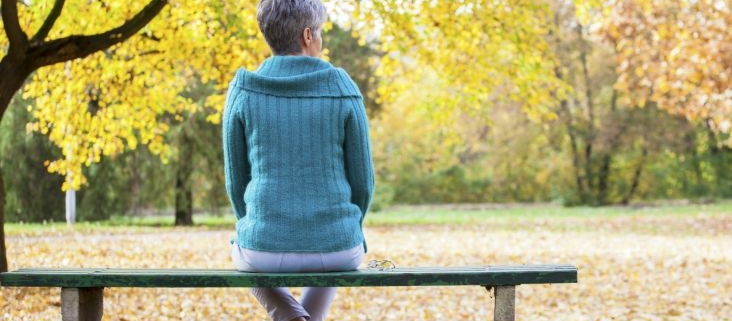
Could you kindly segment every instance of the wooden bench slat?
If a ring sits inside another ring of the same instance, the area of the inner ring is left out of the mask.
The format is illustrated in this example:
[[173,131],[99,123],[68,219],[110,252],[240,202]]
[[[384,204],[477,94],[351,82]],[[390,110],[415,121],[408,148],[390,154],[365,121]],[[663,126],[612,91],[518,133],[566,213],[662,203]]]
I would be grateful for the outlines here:
[[553,283],[577,283],[577,268],[570,265],[522,265],[518,266],[449,267],[399,268],[383,271],[369,269],[345,272],[311,273],[248,273],[218,269],[136,269],[104,268],[28,268],[0,274],[0,286],[68,287],[72,288],[95,287],[278,287],[332,286],[343,287],[378,286],[436,286],[477,285],[490,286]]

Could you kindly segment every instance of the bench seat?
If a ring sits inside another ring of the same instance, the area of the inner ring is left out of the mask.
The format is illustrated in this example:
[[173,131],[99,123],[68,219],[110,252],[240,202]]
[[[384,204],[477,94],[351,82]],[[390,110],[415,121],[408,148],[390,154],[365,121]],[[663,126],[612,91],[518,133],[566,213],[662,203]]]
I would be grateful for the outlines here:
[[26,268],[0,274],[0,287],[62,287],[62,320],[101,320],[103,289],[107,287],[188,288],[211,287],[371,287],[394,286],[460,286],[477,285],[490,289],[495,288],[495,320],[514,320],[515,285],[527,284],[577,283],[577,268],[570,265],[520,265],[510,266],[455,267],[370,269],[345,272],[311,273],[247,273],[230,270],[204,269],[131,269],[109,268]]

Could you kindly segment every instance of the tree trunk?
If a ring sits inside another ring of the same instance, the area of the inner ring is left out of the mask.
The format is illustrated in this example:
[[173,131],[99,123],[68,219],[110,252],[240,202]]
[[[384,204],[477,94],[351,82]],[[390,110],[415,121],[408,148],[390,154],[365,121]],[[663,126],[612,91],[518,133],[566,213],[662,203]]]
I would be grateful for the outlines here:
[[[609,151],[602,153],[600,168],[598,174],[597,195],[596,200],[599,205],[608,205],[608,194],[610,183],[610,179],[611,165],[613,160],[613,156],[618,149],[621,141],[620,138],[625,132],[627,122],[621,122],[620,126],[616,133],[609,139],[607,144]],[[617,112],[617,91],[613,90],[610,103],[610,110],[613,114]]]
[[[584,28],[582,24],[577,23],[575,29],[577,38],[579,42],[579,61],[581,66],[584,83],[584,103],[587,120],[587,126],[584,139],[585,139],[584,157],[585,161],[585,179],[587,184],[588,200],[594,203],[601,203],[599,188],[602,173],[595,173],[593,166],[595,163],[593,154],[596,146],[597,130],[595,122],[594,99],[594,95],[592,89],[592,81],[589,69],[588,58],[588,45],[584,35]],[[582,105],[579,98],[576,98],[578,107]]]
[[185,186],[185,184],[180,177],[176,179],[176,198],[175,221],[175,226],[189,226],[193,225],[192,214],[192,192],[190,186]]
[[4,228],[4,221],[5,199],[5,192],[4,183],[2,175],[2,171],[0,168],[0,273],[8,271],[8,265],[7,261],[5,241]]
[[689,162],[692,169],[691,177],[685,176],[684,185],[686,193],[689,191],[693,191],[694,195],[697,196],[698,187],[703,185],[704,178],[703,177],[701,161],[702,155],[697,150],[697,144],[696,133],[693,131],[689,131],[684,137],[684,154],[691,155]]
[[[578,135],[580,134],[575,124],[572,112],[569,107],[569,103],[567,98],[561,98],[560,103],[559,117],[564,118],[564,122],[569,139],[571,150],[571,156],[575,182],[576,186],[576,193],[579,199],[578,202],[583,204],[587,202],[588,196],[588,177],[584,175],[581,157],[581,153]],[[557,30],[549,33],[554,36],[555,45],[554,52],[561,52],[564,46],[562,42],[561,31],[562,29],[561,24],[562,18],[557,10],[554,16],[554,26]],[[554,72],[557,78],[569,83],[571,77],[566,77],[563,72],[561,67],[562,61],[559,65],[555,67]]]
[[569,111],[567,100],[563,100],[559,103],[567,116],[566,127],[568,135],[570,139],[570,144],[572,156],[572,162],[577,192],[581,202],[584,203],[587,201],[587,188],[585,178],[583,174],[578,144],[576,135],[572,121],[571,111]]
[[23,60],[15,59],[9,56],[5,56],[0,62],[0,121],[2,120],[3,116],[9,105],[12,98],[18,90],[20,90],[25,80],[31,73],[26,66],[27,65]]
[[[5,56],[0,63],[0,122],[2,121],[4,114],[8,107],[13,96],[22,86],[26,77],[31,73],[26,73],[23,65],[11,56]],[[0,272],[7,272],[8,266],[6,251],[4,229],[4,215],[6,194],[2,174],[2,169],[0,169]]]
[[612,162],[612,156],[609,152],[603,155],[600,168],[598,172],[597,180],[598,180],[596,195],[596,199],[597,205],[608,205],[608,190],[610,174],[610,166]]
[[192,215],[193,211],[192,185],[191,180],[193,169],[193,143],[183,128],[181,131],[179,142],[179,152],[177,165],[175,199],[176,199],[175,210],[175,226],[188,226],[193,225]]
[[645,164],[645,160],[648,153],[647,148],[642,148],[641,158],[634,172],[630,189],[621,202],[624,205],[628,205],[630,200],[637,190],[642,172],[642,170]]
[[712,127],[711,119],[707,119],[705,122],[705,127],[708,139],[708,147],[710,150],[711,164],[715,174],[714,179],[715,190],[713,192],[713,196],[722,197],[728,197],[727,191],[729,188],[729,182],[730,178],[729,169],[730,148],[722,143],[720,136]]

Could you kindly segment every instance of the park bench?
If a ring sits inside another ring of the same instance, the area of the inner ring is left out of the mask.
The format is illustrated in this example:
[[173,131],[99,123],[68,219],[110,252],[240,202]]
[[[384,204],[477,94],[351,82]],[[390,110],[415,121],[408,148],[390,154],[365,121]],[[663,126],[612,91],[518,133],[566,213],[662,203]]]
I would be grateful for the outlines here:
[[230,270],[200,269],[129,269],[107,268],[28,268],[0,274],[0,287],[61,287],[62,321],[102,320],[103,287],[189,288],[210,287],[371,287],[394,286],[457,286],[478,285],[494,291],[494,321],[515,320],[515,286],[526,284],[577,283],[577,268],[569,265],[519,265],[513,266],[453,267],[445,268],[375,268],[344,272],[314,273],[247,273]]

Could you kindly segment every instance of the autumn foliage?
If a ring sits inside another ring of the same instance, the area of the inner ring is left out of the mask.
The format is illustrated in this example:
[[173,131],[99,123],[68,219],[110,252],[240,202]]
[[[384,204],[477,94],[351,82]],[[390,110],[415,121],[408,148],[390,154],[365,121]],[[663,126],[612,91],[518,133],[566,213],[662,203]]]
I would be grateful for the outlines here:
[[643,107],[650,103],[670,113],[682,115],[691,120],[706,122],[716,131],[727,134],[732,130],[732,54],[732,32],[732,8],[728,1],[712,0],[691,1],[687,0],[673,1],[645,0],[618,0],[606,2],[602,17],[603,25],[599,33],[615,47],[618,77],[616,87],[624,92],[630,105]]
[[[62,153],[62,158],[47,161],[48,170],[65,176],[64,189],[78,189],[87,182],[84,167],[143,144],[166,161],[171,147],[164,137],[173,124],[194,113],[205,113],[211,122],[217,123],[227,82],[236,67],[253,68],[270,53],[257,29],[255,14],[257,0],[209,3],[183,0],[150,2],[163,8],[133,36],[117,45],[85,54],[85,58],[51,64],[36,71],[23,90],[23,96],[33,101],[28,130],[47,135]],[[487,123],[496,118],[495,106],[507,105],[523,110],[530,120],[550,123],[562,112],[557,107],[576,90],[584,90],[563,76],[560,53],[552,46],[552,37],[561,32],[555,22],[557,6],[573,5],[568,1],[387,1],[327,1],[333,20],[346,25],[365,45],[374,46],[378,55],[366,58],[375,68],[377,102],[390,109],[410,91],[421,90],[417,108],[425,111],[441,128],[456,126],[456,119],[470,117]],[[719,0],[690,1],[620,0],[607,1],[573,0],[587,37],[594,45],[607,44],[614,50],[617,79],[614,84],[622,108],[650,105],[707,125],[724,140],[727,136],[732,98],[730,92],[730,36],[728,32],[731,16],[729,4]],[[143,12],[146,3],[40,1],[17,5],[18,24],[3,24],[7,36],[0,38],[0,47],[6,47],[23,32],[37,31],[29,41],[31,48],[40,41],[73,40],[76,35],[102,35]],[[195,103],[186,93],[197,83],[212,84],[213,92]],[[443,129],[441,138],[455,144],[466,144],[465,138]]]
[[[35,102],[28,108],[35,118],[28,126],[28,130],[43,133],[62,151],[63,158],[47,162],[48,170],[66,177],[63,189],[78,189],[87,182],[82,168],[110,156],[145,145],[154,153],[166,159],[169,147],[163,138],[173,122],[188,114],[198,112],[213,114],[211,121],[216,122],[223,105],[223,92],[233,71],[239,67],[253,67],[268,53],[268,49],[258,33],[255,16],[256,1],[244,1],[208,3],[197,1],[170,1],[154,19],[129,40],[81,59],[51,65],[37,70],[23,90],[23,95]],[[84,2],[70,1],[63,6],[63,12],[55,23],[57,27],[49,30],[48,37],[54,39],[80,34],[96,34],[112,29],[142,10],[144,3],[108,2]],[[28,6],[20,5],[18,15],[22,30],[35,30],[40,28],[52,7],[52,1],[41,1]],[[201,111],[199,105],[183,95],[196,81],[213,83],[217,89],[214,94],[206,98]],[[7,39],[0,38],[0,47],[5,47]]]

